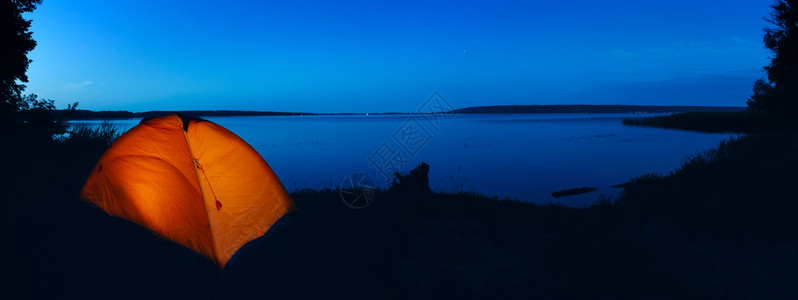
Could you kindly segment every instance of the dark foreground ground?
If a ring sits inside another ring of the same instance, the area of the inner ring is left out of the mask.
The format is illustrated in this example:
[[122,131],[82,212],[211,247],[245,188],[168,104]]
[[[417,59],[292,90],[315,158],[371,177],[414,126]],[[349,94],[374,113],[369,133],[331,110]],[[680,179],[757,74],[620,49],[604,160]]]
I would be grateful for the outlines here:
[[590,208],[541,206],[468,194],[436,194],[417,191],[379,191],[373,204],[359,211],[345,206],[335,191],[305,191],[292,194],[299,210],[285,217],[264,236],[241,249],[222,272],[203,258],[178,245],[155,237],[144,229],[75,200],[81,184],[103,149],[60,145],[56,152],[49,149],[16,153],[4,162],[10,172],[4,177],[4,250],[6,259],[4,293],[32,298],[417,298],[576,298],[581,299],[796,298],[798,281],[798,206],[795,185],[798,180],[798,138],[792,133],[750,135],[724,143],[687,161],[683,167],[671,174],[642,176],[631,180],[621,198],[605,200]]

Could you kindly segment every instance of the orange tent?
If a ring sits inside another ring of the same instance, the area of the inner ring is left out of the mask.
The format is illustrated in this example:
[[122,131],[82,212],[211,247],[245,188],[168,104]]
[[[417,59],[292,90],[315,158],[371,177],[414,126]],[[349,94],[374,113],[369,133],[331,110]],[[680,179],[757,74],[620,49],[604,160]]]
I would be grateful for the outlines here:
[[256,151],[237,135],[214,123],[197,118],[173,115],[145,120],[118,138],[99,160],[82,191],[81,199],[96,205],[111,215],[123,218],[141,225],[159,235],[183,245],[210,259],[222,268],[240,247],[263,234],[282,216],[296,208],[280,181],[269,166]]

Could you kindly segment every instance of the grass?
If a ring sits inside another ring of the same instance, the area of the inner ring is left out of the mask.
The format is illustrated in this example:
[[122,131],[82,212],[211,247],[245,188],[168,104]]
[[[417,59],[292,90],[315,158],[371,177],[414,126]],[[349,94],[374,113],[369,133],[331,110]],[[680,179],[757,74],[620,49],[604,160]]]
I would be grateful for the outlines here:
[[[345,279],[364,275],[343,270],[364,270],[374,263],[380,267],[370,275],[383,279],[368,287],[358,286],[366,296],[385,297],[384,290],[395,291],[394,297],[446,297],[469,298],[502,297],[517,298],[540,297],[592,297],[633,298],[656,291],[660,297],[673,297],[688,292],[679,278],[661,266],[649,249],[640,248],[634,236],[634,231],[616,209],[605,202],[589,208],[582,209],[553,205],[540,205],[470,193],[400,193],[380,191],[371,207],[361,210],[346,209],[339,201],[336,190],[303,191],[291,195],[299,208],[292,223],[260,247],[269,248],[281,257],[298,257],[291,253],[302,238],[312,245],[323,244],[332,253],[314,253],[321,258],[278,266],[265,262],[259,267],[247,264],[246,268],[290,269],[296,275],[340,267]],[[346,249],[370,249],[363,253],[343,254],[335,250],[342,246]],[[337,295],[350,292],[333,287]],[[320,296],[309,291],[299,297]],[[298,288],[303,282],[281,288]],[[327,224],[324,229],[318,229],[318,224]],[[347,265],[338,265],[341,260],[347,261]]]
[[665,176],[654,174],[634,178],[627,187],[619,203],[632,214],[644,219],[661,221],[684,230],[696,231],[732,239],[741,234],[779,242],[798,242],[792,234],[787,234],[779,228],[796,228],[797,223],[793,215],[798,208],[795,185],[798,179],[798,136],[781,134],[757,134],[732,139],[720,143],[718,147],[695,155],[686,161],[683,166]]

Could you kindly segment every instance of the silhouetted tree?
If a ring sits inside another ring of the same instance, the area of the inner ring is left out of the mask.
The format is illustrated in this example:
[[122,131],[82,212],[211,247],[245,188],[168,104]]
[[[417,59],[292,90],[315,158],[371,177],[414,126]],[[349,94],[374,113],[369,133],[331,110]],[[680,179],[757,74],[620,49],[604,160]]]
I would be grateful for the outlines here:
[[30,61],[27,57],[27,53],[35,47],[36,43],[32,38],[32,32],[28,31],[32,21],[22,18],[22,12],[31,12],[42,1],[38,0],[19,1],[13,0],[1,0],[0,5],[0,93],[2,109],[4,120],[12,116],[6,115],[18,110],[24,100],[20,94],[25,87],[22,83],[29,81],[26,74]]
[[[62,134],[66,131],[67,127],[65,122],[56,109],[52,100],[39,99],[36,94],[22,95],[25,88],[24,83],[28,81],[26,72],[31,61],[26,55],[37,45],[30,30],[31,20],[24,19],[22,13],[31,12],[40,4],[42,0],[0,0],[0,134],[5,135],[14,143],[25,142],[36,142],[51,141],[54,135]],[[70,109],[75,107],[70,105]]]
[[773,10],[765,20],[776,26],[771,28],[765,28],[765,34],[763,38],[765,46],[773,52],[770,64],[764,68],[767,72],[768,78],[757,80],[754,85],[753,94],[747,101],[748,107],[754,110],[777,111],[792,113],[798,113],[798,0],[778,0],[771,6]]

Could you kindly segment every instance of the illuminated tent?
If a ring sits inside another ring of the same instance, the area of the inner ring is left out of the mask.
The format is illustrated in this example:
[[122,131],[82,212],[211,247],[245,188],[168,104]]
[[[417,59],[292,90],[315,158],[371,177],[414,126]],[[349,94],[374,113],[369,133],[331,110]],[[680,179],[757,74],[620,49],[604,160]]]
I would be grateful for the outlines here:
[[211,121],[174,115],[145,120],[118,138],[97,163],[81,193],[81,199],[96,205],[112,216],[120,217],[144,226],[158,235],[183,245],[210,259],[222,268],[240,247],[263,234],[283,215],[295,209],[292,201],[274,172],[256,151],[237,135]]

